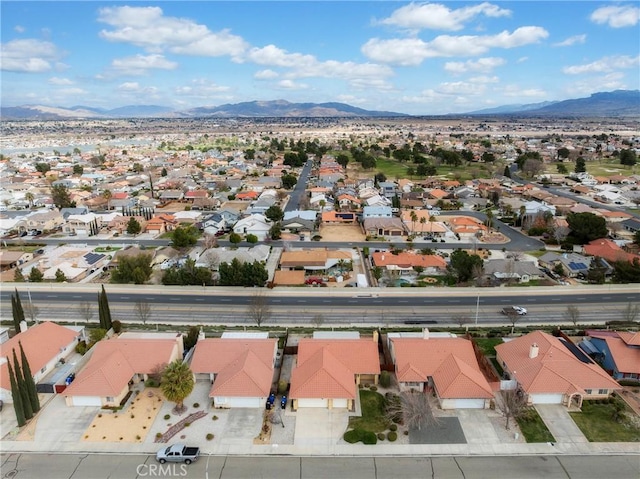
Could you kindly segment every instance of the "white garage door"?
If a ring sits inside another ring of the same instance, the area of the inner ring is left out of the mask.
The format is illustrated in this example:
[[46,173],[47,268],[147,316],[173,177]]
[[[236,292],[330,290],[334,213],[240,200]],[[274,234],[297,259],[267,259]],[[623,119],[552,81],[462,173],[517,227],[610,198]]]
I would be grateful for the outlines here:
[[307,407],[312,408],[310,407],[326,408],[328,407],[328,403],[326,399],[315,399],[306,398],[302,399],[298,399],[298,407]]
[[480,409],[484,408],[484,404],[485,404],[483,399],[454,399],[450,400],[452,404],[454,409]]
[[529,396],[533,404],[561,404],[563,396],[562,394],[534,394]]
[[266,401],[266,397],[263,402],[262,398],[252,397],[235,397],[217,398],[216,396],[215,401],[217,406],[218,402],[222,403],[224,407],[241,408],[249,408],[264,407]]
[[333,399],[332,405],[333,403],[333,408],[347,408],[347,405],[348,401],[345,397],[345,399]]
[[82,396],[72,396],[73,406],[100,406],[102,405],[100,397]]

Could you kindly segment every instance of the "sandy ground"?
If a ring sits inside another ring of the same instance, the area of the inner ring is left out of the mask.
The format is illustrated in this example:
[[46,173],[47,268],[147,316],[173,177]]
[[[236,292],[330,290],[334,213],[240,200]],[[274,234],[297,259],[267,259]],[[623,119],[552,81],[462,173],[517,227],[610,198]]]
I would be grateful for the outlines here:
[[82,440],[86,441],[101,442],[144,442],[165,400],[159,388],[146,388],[133,399],[125,409],[115,412],[107,410],[98,412],[90,425],[83,435]]
[[337,241],[341,242],[360,241],[364,241],[365,237],[360,227],[356,225],[321,225],[320,230],[320,234],[322,237],[322,241]]

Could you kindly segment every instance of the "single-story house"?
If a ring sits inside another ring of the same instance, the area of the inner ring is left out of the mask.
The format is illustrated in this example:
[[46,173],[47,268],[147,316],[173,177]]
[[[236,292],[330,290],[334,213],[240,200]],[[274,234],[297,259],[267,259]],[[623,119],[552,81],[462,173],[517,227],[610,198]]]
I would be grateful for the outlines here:
[[434,392],[442,409],[483,409],[489,407],[490,401],[494,396],[493,391],[479,367],[472,344],[468,339],[452,337],[430,337],[428,330],[424,330],[422,337],[389,337],[389,350],[395,366],[396,377],[401,390],[416,390],[422,392]]
[[537,267],[533,261],[517,261],[513,259],[496,259],[494,260],[489,260],[484,263],[483,270],[484,274],[498,281],[516,280],[521,283],[526,283],[532,280],[536,280],[544,278],[544,273]]
[[241,235],[253,234],[260,240],[264,240],[267,236],[272,225],[263,214],[253,214],[244,218],[243,218],[236,223],[233,228],[234,232]]
[[376,236],[405,236],[407,233],[403,223],[401,219],[396,217],[391,218],[375,217],[364,218],[364,230],[367,235]]
[[6,358],[13,362],[12,356],[15,349],[19,362],[21,357],[19,343],[22,345],[36,384],[55,369],[57,363],[73,353],[79,337],[83,334],[76,328],[65,327],[53,322],[47,321],[39,323],[16,335],[0,345],[0,399],[6,403],[13,402]]
[[[143,338],[126,336],[104,339],[95,344],[92,355],[87,364],[78,372],[74,381],[63,392],[67,406],[83,406],[112,407],[119,406],[126,398],[132,384],[147,380],[149,375],[158,373],[169,363],[182,358],[183,346],[182,335],[156,335],[147,335]],[[148,339],[155,336],[159,339]]]
[[389,252],[375,252],[370,255],[374,266],[385,268],[390,274],[405,274],[414,273],[416,267],[421,268],[423,273],[430,274],[443,274],[447,268],[447,263],[440,255],[425,255],[411,251],[402,251],[397,254],[393,254]]
[[212,385],[209,395],[213,400],[213,405],[218,408],[247,407],[255,408],[263,407],[270,393],[277,356],[277,339],[261,338],[225,337],[220,338],[212,338],[202,339],[197,342],[191,364],[191,369],[196,375],[196,380],[205,380],[210,381]]
[[563,253],[547,252],[538,259],[539,265],[553,271],[558,265],[561,265],[564,275],[568,277],[575,277],[581,274],[585,275],[588,273],[591,263],[591,259],[577,253]]
[[518,387],[526,396],[529,404],[561,404],[570,407],[581,407],[583,399],[607,399],[612,392],[621,389],[620,385],[576,345],[566,338],[556,337],[540,331],[534,331],[525,335],[496,346],[496,356],[497,360],[509,377],[517,382]]
[[603,368],[617,380],[628,379],[640,380],[640,333],[609,331],[587,331],[588,337],[583,340],[579,345],[583,350],[601,364]]
[[294,409],[310,407],[318,408],[345,408],[353,412],[358,392],[358,385],[363,382],[377,384],[380,372],[377,338],[377,332],[372,339],[300,339],[298,346],[297,362],[292,371],[290,395]]

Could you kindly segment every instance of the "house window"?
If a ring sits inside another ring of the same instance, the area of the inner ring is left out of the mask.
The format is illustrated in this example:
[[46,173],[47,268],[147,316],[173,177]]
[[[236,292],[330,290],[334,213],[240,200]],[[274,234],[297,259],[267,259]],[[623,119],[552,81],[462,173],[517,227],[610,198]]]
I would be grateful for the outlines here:
[[608,394],[608,389],[599,389],[598,392],[598,394]]
[[590,389],[585,389],[585,393],[586,395],[590,395],[592,394],[592,390]]
[[46,370],[46,366],[44,367],[39,371],[44,374]]
[[114,398],[112,397],[106,397],[107,402],[113,402],[114,400]]

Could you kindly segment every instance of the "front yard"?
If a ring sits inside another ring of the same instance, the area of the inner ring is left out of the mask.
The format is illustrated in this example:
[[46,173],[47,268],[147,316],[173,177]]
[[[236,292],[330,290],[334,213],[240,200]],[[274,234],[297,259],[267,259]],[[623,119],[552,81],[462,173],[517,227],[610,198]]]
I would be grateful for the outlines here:
[[584,401],[582,405],[582,412],[570,412],[573,420],[590,442],[640,442],[640,419],[621,399],[614,396],[609,400]]
[[517,418],[517,422],[523,435],[528,443],[534,443],[555,442],[555,439],[546,426],[544,422],[540,417],[535,408],[527,408],[521,416]]

